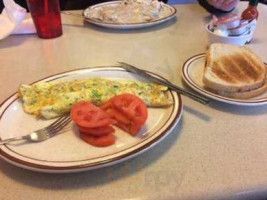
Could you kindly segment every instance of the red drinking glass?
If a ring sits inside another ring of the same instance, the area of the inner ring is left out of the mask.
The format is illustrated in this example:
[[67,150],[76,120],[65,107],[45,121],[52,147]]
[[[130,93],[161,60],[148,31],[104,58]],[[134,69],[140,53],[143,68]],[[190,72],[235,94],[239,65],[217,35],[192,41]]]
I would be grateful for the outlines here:
[[38,36],[41,38],[49,39],[50,38],[54,38],[59,36],[62,35],[62,27],[60,13],[60,9],[59,0],[27,0],[27,3],[37,31]]

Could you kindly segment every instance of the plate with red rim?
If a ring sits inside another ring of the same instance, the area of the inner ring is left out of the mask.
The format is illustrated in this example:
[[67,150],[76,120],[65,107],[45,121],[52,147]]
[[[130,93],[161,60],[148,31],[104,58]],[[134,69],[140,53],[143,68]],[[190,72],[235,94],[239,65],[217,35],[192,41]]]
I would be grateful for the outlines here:
[[113,29],[127,29],[127,30],[143,28],[154,26],[168,21],[174,18],[175,18],[177,10],[172,6],[165,4],[162,5],[164,9],[168,11],[166,15],[162,17],[157,18],[150,21],[137,22],[133,23],[128,23],[110,22],[104,21],[90,17],[88,13],[92,11],[98,10],[108,6],[109,7],[116,6],[122,3],[122,1],[112,1],[110,2],[100,3],[89,7],[84,10],[83,13],[84,20],[90,23],[101,27]]
[[[146,123],[135,137],[132,136],[115,127],[116,144],[104,148],[94,147],[86,143],[80,139],[77,129],[73,123],[64,128],[64,133],[45,141],[37,143],[23,143],[23,142],[7,144],[0,146],[0,157],[10,163],[20,167],[35,171],[51,173],[67,173],[85,171],[112,165],[129,159],[140,154],[156,145],[171,132],[178,123],[182,114],[182,103],[181,96],[175,92],[168,91],[168,96],[173,102],[172,106],[161,108],[148,108],[148,119]],[[27,114],[23,111],[22,104],[16,92],[1,104],[0,109],[0,140],[23,135],[28,134],[33,131],[46,126],[56,119],[47,120],[39,119]],[[145,81],[145,80],[119,67],[98,67],[94,68],[89,68],[81,69],[65,72],[48,77],[36,82],[63,81],[81,79],[89,77],[102,77],[122,80],[126,79],[128,80]],[[153,75],[160,77],[154,73]]]
[[267,104],[267,92],[255,97],[247,99],[237,99],[225,97],[206,89],[203,82],[203,76],[205,65],[206,60],[205,56],[205,52],[191,57],[185,62],[182,68],[182,77],[185,82],[189,86],[194,90],[199,93],[205,96],[214,100],[230,104],[244,106],[254,106]]

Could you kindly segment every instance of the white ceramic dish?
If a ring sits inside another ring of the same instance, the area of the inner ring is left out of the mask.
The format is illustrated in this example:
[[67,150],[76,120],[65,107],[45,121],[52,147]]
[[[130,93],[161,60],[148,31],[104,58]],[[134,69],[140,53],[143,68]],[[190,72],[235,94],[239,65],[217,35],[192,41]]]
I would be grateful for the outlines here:
[[205,96],[218,101],[230,104],[238,105],[243,106],[251,106],[262,105],[267,104],[267,92],[266,92],[259,96],[252,98],[244,100],[224,97],[207,90],[204,86],[203,80],[203,76],[205,65],[205,54],[200,54],[192,57],[185,62],[182,69],[182,76],[184,81],[194,90],[200,93]]
[[247,31],[247,27],[245,23],[244,25],[239,26],[241,27],[234,28],[229,30],[229,34],[232,36],[237,36],[243,34]]
[[237,20],[233,20],[226,23],[225,24],[228,29],[234,28],[239,26],[240,25],[240,21],[238,18]]
[[[93,147],[81,140],[75,127],[72,122],[65,128],[65,132],[57,136],[43,142],[37,143],[28,143],[26,144],[16,143],[0,146],[0,156],[7,161],[17,166],[31,170],[43,172],[58,173],[76,172],[94,169],[118,163],[131,158],[149,149],[161,141],[164,137],[168,135],[179,121],[182,113],[182,103],[180,95],[174,92],[168,91],[169,97],[174,102],[172,106],[165,108],[148,108],[148,119],[146,123],[135,138],[117,128],[115,133],[116,139],[116,144],[109,147],[103,148]],[[54,120],[47,120],[37,119],[23,112],[22,106],[16,92],[2,104],[0,108],[0,139],[6,139],[12,137],[24,135],[50,124]],[[121,68],[115,67],[103,67],[99,68],[81,69],[58,74],[39,81],[44,82],[56,80],[69,80],[80,79],[88,77],[102,77],[122,79],[144,80],[131,73],[127,72]]]
[[106,2],[91,6],[85,9],[83,13],[84,18],[86,21],[95,25],[107,28],[116,29],[135,29],[148,27],[153,26],[158,24],[163,23],[175,17],[176,12],[177,12],[175,8],[169,5],[165,4],[164,7],[169,10],[169,14],[166,17],[154,20],[154,21],[147,22],[133,23],[123,23],[125,24],[119,23],[114,23],[104,22],[100,20],[95,19],[88,17],[88,13],[90,9],[98,9],[104,6],[115,5],[121,3],[121,1],[113,1],[109,2]]
[[238,36],[221,36],[216,34],[209,29],[209,24],[207,24],[206,27],[206,31],[208,34],[208,36],[210,44],[215,43],[224,43],[237,45],[242,46],[244,45],[251,40],[252,36],[253,36],[254,30],[248,31],[246,34]]

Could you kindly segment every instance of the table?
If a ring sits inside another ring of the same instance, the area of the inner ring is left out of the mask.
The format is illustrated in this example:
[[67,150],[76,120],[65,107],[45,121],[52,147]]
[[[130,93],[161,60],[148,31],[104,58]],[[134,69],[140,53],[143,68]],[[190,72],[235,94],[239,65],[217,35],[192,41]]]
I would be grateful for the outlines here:
[[[104,199],[108,200],[119,199],[261,199],[267,198],[267,128],[266,124],[267,116],[267,106],[251,107],[232,106],[217,102],[213,102],[210,106],[205,106],[183,96],[184,109],[181,121],[171,134],[160,143],[148,151],[128,161],[108,167],[96,170],[71,174],[48,174],[29,171],[11,165],[0,159],[0,200],[19,199],[61,199],[65,200],[86,199]],[[203,26],[209,21],[209,14],[197,4],[175,5],[177,9],[177,19],[158,26],[144,29],[127,31],[108,30],[90,25],[78,18],[62,15],[64,34],[59,38],[48,40],[39,39],[36,35],[10,36],[0,42],[0,101],[3,101],[16,91],[20,83],[30,83],[48,76],[69,70],[87,67],[114,65],[118,60],[130,63],[161,75],[178,85],[187,88],[183,83],[181,77],[181,67],[186,60],[193,55],[205,52],[208,46],[208,39]],[[266,62],[267,58],[266,50],[267,44],[266,24],[267,20],[267,6],[259,5],[260,17],[253,41],[248,46],[254,51]],[[247,2],[241,2],[236,11],[240,13],[246,6]]]

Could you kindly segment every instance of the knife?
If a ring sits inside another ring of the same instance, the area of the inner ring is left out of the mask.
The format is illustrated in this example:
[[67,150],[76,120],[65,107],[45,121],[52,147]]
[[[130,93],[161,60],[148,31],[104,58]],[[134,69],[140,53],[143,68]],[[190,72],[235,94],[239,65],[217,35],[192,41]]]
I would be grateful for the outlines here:
[[208,99],[204,97],[193,93],[177,86],[166,80],[161,79],[152,75],[148,73],[144,70],[138,68],[129,64],[122,62],[118,62],[121,66],[121,67],[127,71],[140,75],[140,76],[145,78],[152,82],[163,85],[174,91],[186,96],[203,104],[206,105],[210,103],[209,99]]

